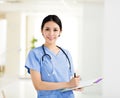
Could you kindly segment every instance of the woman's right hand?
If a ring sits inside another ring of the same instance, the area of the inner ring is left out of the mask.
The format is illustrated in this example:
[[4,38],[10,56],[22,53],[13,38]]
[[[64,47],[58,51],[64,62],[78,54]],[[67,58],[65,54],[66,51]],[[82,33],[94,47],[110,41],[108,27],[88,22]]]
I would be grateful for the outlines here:
[[72,87],[77,87],[79,84],[80,80],[80,76],[75,76],[77,77],[73,77],[69,82],[70,89]]

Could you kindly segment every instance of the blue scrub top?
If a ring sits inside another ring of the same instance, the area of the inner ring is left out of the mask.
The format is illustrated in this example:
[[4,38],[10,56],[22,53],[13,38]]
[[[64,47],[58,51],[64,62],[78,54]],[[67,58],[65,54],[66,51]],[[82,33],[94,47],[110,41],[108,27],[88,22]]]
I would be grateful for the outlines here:
[[[63,49],[69,58],[69,59],[71,63],[71,65],[69,65],[68,59],[66,57],[64,53],[60,50],[58,54],[55,54],[50,50],[46,47],[44,45],[45,52],[50,55],[51,59],[47,56],[44,56],[43,60],[42,62],[42,57],[44,54],[42,47],[42,46],[35,48],[31,50],[30,51],[26,60],[26,62],[25,66],[28,70],[28,73],[30,73],[30,69],[36,70],[37,71],[41,74],[41,78],[43,81],[52,82],[67,82],[69,81],[71,76],[73,76],[74,71],[73,69],[73,65],[72,58],[70,54],[67,50]],[[74,98],[73,91],[61,92],[61,90],[38,90],[37,92],[38,98]],[[71,69],[68,67],[71,66]]]

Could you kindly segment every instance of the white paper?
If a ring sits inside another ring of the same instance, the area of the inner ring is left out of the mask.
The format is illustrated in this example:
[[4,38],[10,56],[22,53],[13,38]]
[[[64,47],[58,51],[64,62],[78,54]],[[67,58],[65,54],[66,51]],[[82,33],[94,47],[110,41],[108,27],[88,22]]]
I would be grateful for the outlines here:
[[78,88],[82,88],[86,87],[91,86],[98,83],[103,79],[99,77],[99,78],[94,79],[90,80],[83,81],[83,80],[80,81],[79,86],[72,88],[68,88],[60,90],[63,92],[76,89]]

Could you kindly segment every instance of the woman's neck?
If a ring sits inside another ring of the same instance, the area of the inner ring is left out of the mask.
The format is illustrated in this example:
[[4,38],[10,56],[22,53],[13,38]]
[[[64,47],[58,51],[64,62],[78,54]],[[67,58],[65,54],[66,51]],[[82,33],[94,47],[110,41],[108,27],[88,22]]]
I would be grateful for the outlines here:
[[50,49],[52,49],[56,48],[56,44],[52,44],[44,43],[44,47],[45,46]]
[[55,45],[57,44],[49,44],[45,43],[44,46],[45,46],[49,49],[56,54],[59,52],[59,48]]

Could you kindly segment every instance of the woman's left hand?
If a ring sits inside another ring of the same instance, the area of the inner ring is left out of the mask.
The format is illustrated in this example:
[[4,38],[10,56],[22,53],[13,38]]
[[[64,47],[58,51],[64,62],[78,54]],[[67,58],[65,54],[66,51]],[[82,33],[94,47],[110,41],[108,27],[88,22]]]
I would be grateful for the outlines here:
[[76,91],[82,92],[83,90],[83,88],[77,88],[73,90]]

